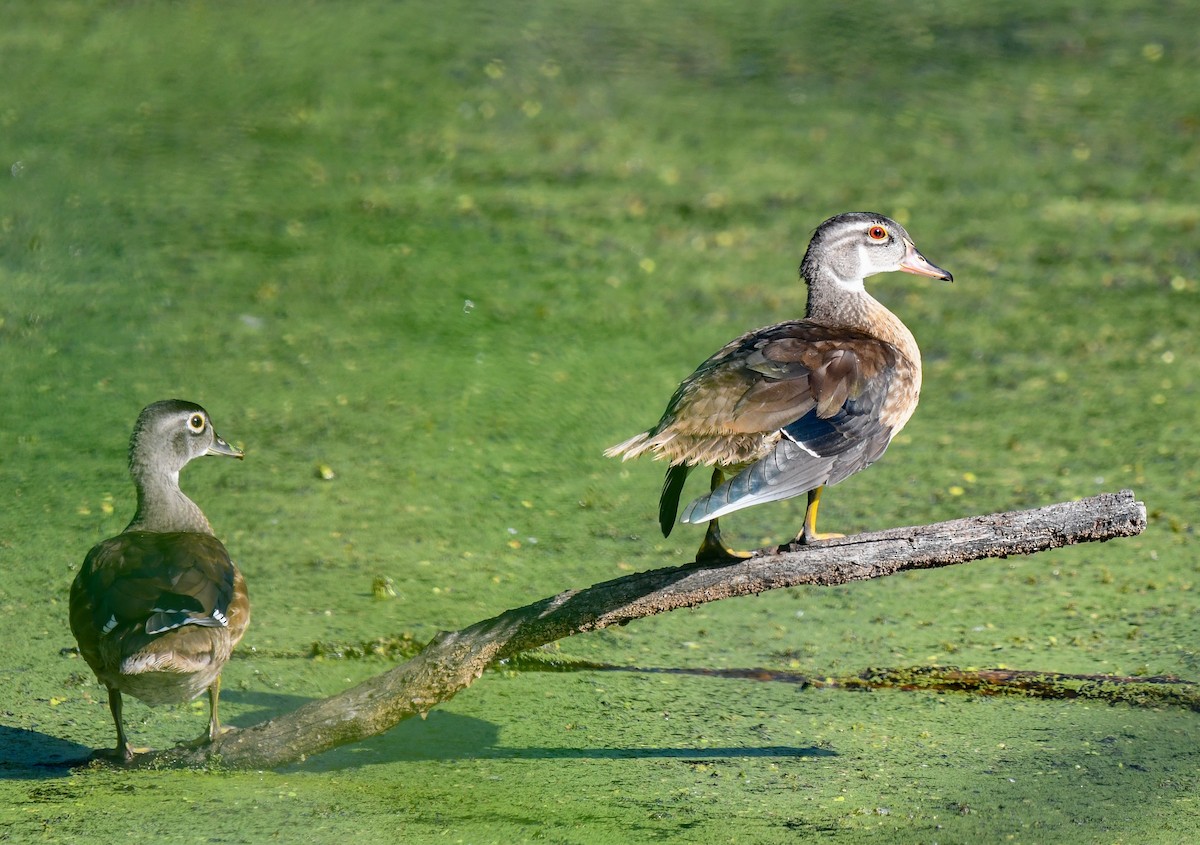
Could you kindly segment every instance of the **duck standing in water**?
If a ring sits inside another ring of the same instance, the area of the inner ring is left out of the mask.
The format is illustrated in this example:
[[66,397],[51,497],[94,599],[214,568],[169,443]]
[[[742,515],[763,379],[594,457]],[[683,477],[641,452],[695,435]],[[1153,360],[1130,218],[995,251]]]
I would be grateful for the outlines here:
[[645,453],[670,461],[660,498],[659,517],[664,537],[672,532],[686,475],[696,466],[713,466],[710,492],[683,508],[682,523],[709,523],[696,560],[709,562],[744,559],[749,553],[731,551],[722,541],[717,518],[746,507],[808,494],[804,526],[794,542],[805,543],[841,535],[817,533],[816,521],[823,488],[846,478],[876,461],[915,411],[921,386],[921,356],[913,335],[901,321],[864,289],[866,276],[898,270],[952,282],[952,276],[923,257],[902,225],[880,214],[855,212],[833,216],[816,230],[799,270],[809,289],[805,318],[758,329],[735,339],[705,361],[677,388],[657,426],[607,450],[605,456],[629,459]]
[[210,703],[210,723],[204,740],[212,741],[221,731],[218,715],[220,672],[249,623],[250,608],[245,581],[199,507],[179,488],[179,472],[194,458],[211,454],[241,459],[244,454],[217,436],[207,412],[197,404],[171,399],[149,405],[140,414],[131,439],[129,467],[137,492],[137,511],[124,532],[91,548],[70,591],[70,624],[82,656],[108,690],[109,706],[117,730],[117,746],[110,756],[127,763],[135,755],[122,723],[122,693],[128,693],[151,705],[191,700],[207,689]]

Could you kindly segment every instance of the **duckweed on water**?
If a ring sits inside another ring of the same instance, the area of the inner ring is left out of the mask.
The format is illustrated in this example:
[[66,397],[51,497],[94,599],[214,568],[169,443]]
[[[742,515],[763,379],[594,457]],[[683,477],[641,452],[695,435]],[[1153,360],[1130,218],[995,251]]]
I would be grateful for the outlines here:
[[[65,592],[88,547],[125,525],[133,509],[124,466],[130,416],[150,401],[174,396],[203,403],[247,459],[237,470],[201,463],[184,479],[248,579],[254,619],[224,678],[223,719],[244,727],[358,683],[433,637],[562,590],[688,559],[700,535],[685,525],[663,540],[654,521],[662,465],[617,465],[600,452],[643,425],[700,359],[737,333],[803,313],[795,269],[811,229],[831,214],[865,207],[898,219],[957,278],[949,289],[896,273],[871,280],[871,290],[914,331],[926,363],[921,407],[884,459],[838,487],[821,511],[824,527],[851,532],[1031,506],[1129,487],[1149,506],[1150,526],[1140,538],[826,589],[789,590],[701,607],[558,643],[549,660],[703,670],[761,667],[818,677],[853,678],[866,667],[1001,668],[1080,674],[1199,676],[1194,539],[1200,468],[1194,194],[1197,49],[1188,10],[1113,3],[911,4],[902,8],[771,4],[524,3],[519,14],[471,3],[279,5],[26,3],[6,10],[0,54],[12,69],[0,94],[7,171],[0,220],[0,486],[0,642],[0,834],[12,841],[206,841],[723,842],[1182,842],[1197,838],[1195,713],[1184,708],[881,690],[869,694],[716,676],[596,671],[494,671],[427,718],[279,772],[127,772],[63,766],[112,741],[105,696],[70,649]],[[197,735],[203,712],[129,704],[125,718],[138,739],[159,748]],[[801,520],[795,502],[730,515],[730,536],[779,543]]]

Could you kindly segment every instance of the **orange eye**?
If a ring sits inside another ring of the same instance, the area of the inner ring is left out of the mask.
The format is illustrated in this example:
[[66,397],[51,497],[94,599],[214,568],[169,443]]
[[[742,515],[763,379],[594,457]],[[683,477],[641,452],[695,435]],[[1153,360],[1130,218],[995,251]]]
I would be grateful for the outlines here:
[[882,241],[887,240],[888,234],[887,230],[881,226],[873,226],[868,230],[868,234],[871,239],[875,241]]

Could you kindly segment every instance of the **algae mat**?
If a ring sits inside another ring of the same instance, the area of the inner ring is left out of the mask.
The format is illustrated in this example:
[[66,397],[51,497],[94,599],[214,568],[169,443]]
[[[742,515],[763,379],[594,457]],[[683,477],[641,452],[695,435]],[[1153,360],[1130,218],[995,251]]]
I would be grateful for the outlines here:
[[[0,567],[0,835],[11,841],[609,841],[1186,842],[1197,838],[1195,713],[1185,710],[897,692],[853,693],[758,681],[624,672],[537,673],[503,666],[427,718],[281,772],[114,772],[58,765],[112,739],[103,693],[70,648],[65,591],[87,547],[122,528],[132,509],[123,452],[137,410],[167,395],[201,401],[246,462],[190,466],[183,481],[245,570],[255,619],[227,675],[223,712],[245,726],[395,665],[357,647],[382,636],[419,641],[570,587],[686,560],[700,538],[684,525],[664,541],[654,523],[661,466],[605,461],[601,450],[652,423],[678,380],[731,336],[802,312],[795,271],[810,229],[833,212],[867,208],[897,217],[956,283],[880,276],[870,286],[914,330],[926,357],[923,404],[883,461],[827,493],[822,527],[852,532],[1030,506],[1129,487],[1149,506],[1150,527],[1136,539],[823,590],[793,590],[681,612],[560,643],[547,656],[632,667],[771,668],[834,676],[873,666],[968,666],[1198,678],[1194,517],[1198,482],[1197,199],[1200,56],[1184,5],[1016,3],[1001,7],[760,4],[530,3],[508,12],[471,4],[47,4],[6,6],[0,117],[7,174],[0,200]],[[159,747],[198,733],[203,706],[149,709],[131,701],[128,724],[137,741]],[[789,502],[735,514],[724,528],[738,544],[782,541],[800,524],[800,508]]]

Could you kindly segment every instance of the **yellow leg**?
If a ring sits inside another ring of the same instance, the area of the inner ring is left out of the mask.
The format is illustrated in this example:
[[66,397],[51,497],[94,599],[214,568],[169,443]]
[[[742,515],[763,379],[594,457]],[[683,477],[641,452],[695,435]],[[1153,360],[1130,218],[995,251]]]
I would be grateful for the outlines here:
[[799,544],[810,544],[817,541],[838,538],[846,535],[838,533],[819,533],[816,529],[818,512],[823,486],[820,486],[808,493],[808,503],[802,532],[794,541]]
[[220,688],[220,677],[219,675],[208,689],[208,695],[210,707],[210,721],[207,730],[194,740],[189,741],[182,744],[188,747],[201,747],[210,743],[219,736],[235,729],[221,726],[218,713],[218,707]]
[[210,709],[210,722],[207,733],[201,735],[196,744],[202,745],[211,742],[221,735],[236,730],[235,728],[222,726],[218,714],[218,706],[221,682],[219,674],[208,690]]
[[[717,518],[709,520],[705,536],[696,556],[696,562],[713,563],[728,563],[747,559],[751,557],[751,553],[731,550],[723,541]],[[720,468],[714,468],[710,486],[710,490],[714,490],[725,481],[725,476]]]
[[210,742],[220,736],[221,730],[218,712],[218,704],[220,688],[220,678],[219,674],[208,690],[210,706],[210,721],[208,733],[208,739]]

